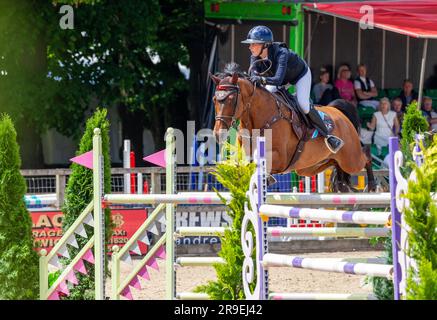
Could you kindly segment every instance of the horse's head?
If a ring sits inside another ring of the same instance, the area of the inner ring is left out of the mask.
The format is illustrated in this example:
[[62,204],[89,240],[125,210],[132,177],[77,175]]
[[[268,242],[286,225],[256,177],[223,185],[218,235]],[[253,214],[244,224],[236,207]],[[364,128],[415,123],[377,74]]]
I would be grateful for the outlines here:
[[213,98],[215,110],[215,120],[214,133],[218,139],[219,137],[219,130],[228,130],[235,125],[236,121],[241,118],[243,112],[242,101],[242,97],[238,74],[235,72],[230,76],[226,76],[222,78],[212,75],[210,75],[216,86],[215,96]]

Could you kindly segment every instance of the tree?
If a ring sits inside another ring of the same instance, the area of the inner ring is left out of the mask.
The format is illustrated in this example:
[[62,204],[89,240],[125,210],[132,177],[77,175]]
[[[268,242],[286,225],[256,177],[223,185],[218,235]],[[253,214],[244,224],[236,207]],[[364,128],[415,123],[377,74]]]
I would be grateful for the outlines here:
[[[172,0],[91,1],[62,0],[58,1],[5,0],[0,6],[0,57],[0,89],[7,94],[0,96],[0,107],[10,111],[14,120],[22,123],[18,131],[25,148],[34,160],[25,166],[30,167],[42,167],[42,148],[38,136],[48,128],[54,128],[65,135],[78,138],[90,101],[96,101],[102,107],[117,107],[123,122],[123,137],[132,139],[137,156],[142,157],[142,128],[150,128],[159,147],[163,147],[166,127],[184,128],[186,119],[196,120],[200,113],[202,82],[201,69],[203,58],[203,3],[199,0],[176,1]],[[74,4],[74,29],[60,29],[59,22],[63,15],[59,13],[60,4]],[[190,67],[190,81],[186,80],[180,72],[178,62]]]
[[0,118],[0,211],[0,299],[37,299],[39,291],[38,286],[39,273],[38,270],[38,258],[37,253],[33,250],[32,223],[30,215],[25,206],[24,197],[26,190],[25,180],[21,175],[19,170],[21,165],[18,145],[16,141],[16,132],[10,117],[4,114]]
[[[72,172],[66,188],[66,200],[63,209],[64,216],[63,221],[63,226],[64,233],[73,224],[84,209],[93,200],[93,171],[78,164],[73,163],[71,166]],[[102,145],[104,184],[103,189],[104,193],[110,193],[111,190],[110,185],[111,181],[109,147],[109,122],[107,119],[107,109],[98,109],[92,117],[86,122],[86,128],[80,143],[77,156],[93,149],[92,141],[94,128],[101,128]],[[78,274],[79,285],[75,286],[71,291],[69,298],[74,299],[94,299],[94,278],[93,265],[87,263],[88,275],[84,275]],[[110,211],[108,207],[105,210],[105,237],[107,243],[112,233],[112,224],[110,218]],[[81,237],[77,237],[77,242],[81,248],[86,244],[87,239]],[[93,229],[85,224],[84,226],[88,235],[93,234]],[[74,255],[79,251],[71,249]]]

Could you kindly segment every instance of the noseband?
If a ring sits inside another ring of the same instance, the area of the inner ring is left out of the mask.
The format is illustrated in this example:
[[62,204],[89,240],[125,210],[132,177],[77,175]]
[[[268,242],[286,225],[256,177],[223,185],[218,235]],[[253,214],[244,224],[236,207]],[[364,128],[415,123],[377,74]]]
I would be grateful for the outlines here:
[[[232,115],[216,115],[214,120],[223,122],[226,126],[226,129],[230,129],[230,128],[235,126],[237,120],[235,117],[240,89],[238,85],[228,84],[217,85],[217,90],[215,94],[217,100],[220,104],[223,109],[224,103],[226,100],[232,93],[236,93],[235,101],[233,107],[233,111]],[[229,125],[226,119],[231,119],[231,123]]]

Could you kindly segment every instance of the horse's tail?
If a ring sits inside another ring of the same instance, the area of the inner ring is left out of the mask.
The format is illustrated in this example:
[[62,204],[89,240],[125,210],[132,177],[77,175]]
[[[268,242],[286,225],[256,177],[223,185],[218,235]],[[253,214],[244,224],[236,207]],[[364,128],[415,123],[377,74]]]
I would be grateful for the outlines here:
[[328,106],[333,107],[337,109],[343,113],[351,122],[355,128],[358,134],[360,131],[360,121],[357,109],[353,104],[343,99],[337,99],[331,102],[330,102]]

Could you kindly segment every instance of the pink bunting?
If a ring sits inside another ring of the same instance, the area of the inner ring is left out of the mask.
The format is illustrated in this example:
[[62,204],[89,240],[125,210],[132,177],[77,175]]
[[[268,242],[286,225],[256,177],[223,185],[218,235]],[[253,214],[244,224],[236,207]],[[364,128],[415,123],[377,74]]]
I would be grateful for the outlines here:
[[60,300],[59,295],[60,294],[56,291],[54,291],[48,298],[48,300]]
[[159,271],[159,267],[157,263],[155,258],[153,257],[148,260],[150,261],[147,261],[146,265],[154,269]]
[[66,283],[67,282],[61,282],[58,287],[58,290],[57,291],[62,293],[66,295],[67,297],[70,293],[70,292]]
[[70,161],[71,161],[78,164],[90,169],[93,169],[93,152],[92,150],[90,151],[85,153],[70,159]]
[[143,160],[157,165],[161,167],[166,167],[165,154],[166,149],[165,151],[165,149],[150,155],[143,158]]
[[129,287],[130,286],[126,286],[121,293],[121,295],[127,299],[132,300],[133,300],[133,297]]
[[71,270],[70,273],[67,274],[66,279],[67,280],[71,283],[75,285],[78,285],[78,280],[76,276],[75,275],[74,270]]
[[76,264],[73,269],[85,275],[87,275],[87,271],[84,264],[82,260],[80,259]]
[[165,259],[166,258],[166,254],[165,247],[161,246],[157,251],[155,254],[156,257],[161,259]]
[[131,281],[129,284],[131,286],[139,290],[141,290],[141,288],[142,290],[141,285],[137,276],[135,276]]
[[139,276],[146,280],[150,280],[150,277],[148,273],[147,268],[145,265],[143,268],[142,267],[138,273],[138,277]]
[[86,251],[82,258],[84,260],[92,264],[96,263],[95,262],[93,254],[91,250],[92,249],[90,249]]

